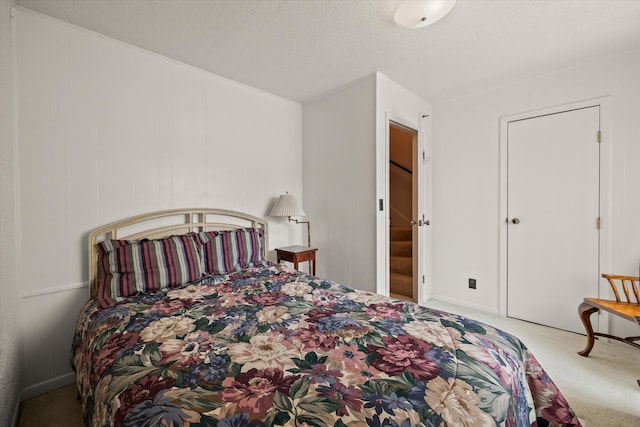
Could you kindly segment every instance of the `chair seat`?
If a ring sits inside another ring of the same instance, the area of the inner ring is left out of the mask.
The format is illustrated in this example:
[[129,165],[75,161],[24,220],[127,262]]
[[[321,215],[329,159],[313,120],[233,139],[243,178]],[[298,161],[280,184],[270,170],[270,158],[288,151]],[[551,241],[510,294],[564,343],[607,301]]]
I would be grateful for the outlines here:
[[640,304],[637,303],[621,302],[609,300],[593,298],[584,298],[584,302],[600,309],[617,315],[633,322],[640,324]]

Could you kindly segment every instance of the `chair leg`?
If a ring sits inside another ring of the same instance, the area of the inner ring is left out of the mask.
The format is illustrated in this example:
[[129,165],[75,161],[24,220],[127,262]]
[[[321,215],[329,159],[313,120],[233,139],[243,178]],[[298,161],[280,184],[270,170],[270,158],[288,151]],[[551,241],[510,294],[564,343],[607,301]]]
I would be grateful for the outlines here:
[[598,308],[594,307],[589,304],[582,302],[579,307],[578,312],[581,320],[585,328],[587,335],[587,346],[581,351],[577,353],[580,355],[586,357],[589,355],[594,345],[594,334],[592,326],[590,320],[590,316],[594,313],[598,311]]

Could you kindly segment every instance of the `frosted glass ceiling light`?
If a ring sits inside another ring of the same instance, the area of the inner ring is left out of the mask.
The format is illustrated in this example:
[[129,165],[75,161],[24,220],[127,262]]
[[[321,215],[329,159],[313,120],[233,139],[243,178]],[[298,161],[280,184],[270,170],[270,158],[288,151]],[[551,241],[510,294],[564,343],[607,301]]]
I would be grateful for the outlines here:
[[424,27],[435,23],[449,13],[455,5],[456,0],[408,0],[401,3],[394,14],[394,20],[396,24],[402,27],[412,29]]

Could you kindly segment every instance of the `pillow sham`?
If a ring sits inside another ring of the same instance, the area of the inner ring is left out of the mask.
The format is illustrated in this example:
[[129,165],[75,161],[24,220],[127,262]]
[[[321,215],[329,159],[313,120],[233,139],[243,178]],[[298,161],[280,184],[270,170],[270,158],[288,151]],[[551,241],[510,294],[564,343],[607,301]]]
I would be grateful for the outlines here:
[[182,235],[176,235],[160,239],[145,239],[137,241],[121,240],[106,240],[97,244],[98,252],[98,298],[103,306],[111,305],[123,297],[131,296],[140,293],[151,293],[179,286],[199,279],[203,276],[202,261],[200,254],[201,245],[195,232]]
[[199,232],[199,237],[203,247],[204,268],[206,273],[213,274],[225,274],[241,268],[258,266],[266,263],[263,252],[262,237],[264,233],[264,229],[254,228],[240,228],[235,230]]

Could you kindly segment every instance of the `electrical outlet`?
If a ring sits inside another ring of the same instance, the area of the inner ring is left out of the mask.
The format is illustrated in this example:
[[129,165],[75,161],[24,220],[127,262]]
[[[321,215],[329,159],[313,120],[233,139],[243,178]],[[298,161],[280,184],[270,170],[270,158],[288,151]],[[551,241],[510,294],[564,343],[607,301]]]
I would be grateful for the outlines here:
[[468,280],[468,285],[470,289],[476,289],[476,279],[470,278]]

